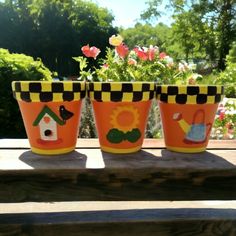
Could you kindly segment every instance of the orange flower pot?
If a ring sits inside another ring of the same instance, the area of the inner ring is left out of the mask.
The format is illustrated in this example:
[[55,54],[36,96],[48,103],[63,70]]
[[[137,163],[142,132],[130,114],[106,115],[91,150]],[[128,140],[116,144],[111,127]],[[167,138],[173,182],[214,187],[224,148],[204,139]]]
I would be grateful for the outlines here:
[[157,97],[159,105],[166,148],[173,151],[188,153],[196,153],[205,151],[209,140],[209,135],[212,127],[219,102],[223,99],[223,86],[210,86],[204,85],[194,86],[196,85],[186,86],[163,85],[161,86],[157,86]]
[[145,130],[152,98],[153,100],[155,89],[155,84],[151,82],[125,82],[121,83],[117,82],[92,82],[87,84],[88,95],[92,102],[100,146],[103,151],[113,153],[131,153],[136,152],[141,149],[145,133]]
[[30,144],[32,152],[39,154],[52,155],[67,153],[74,150],[77,140],[81,109],[81,102],[85,95],[85,82],[75,82],[71,81],[61,82],[35,81],[14,81],[12,84],[13,95],[18,102],[21,112],[26,131]]

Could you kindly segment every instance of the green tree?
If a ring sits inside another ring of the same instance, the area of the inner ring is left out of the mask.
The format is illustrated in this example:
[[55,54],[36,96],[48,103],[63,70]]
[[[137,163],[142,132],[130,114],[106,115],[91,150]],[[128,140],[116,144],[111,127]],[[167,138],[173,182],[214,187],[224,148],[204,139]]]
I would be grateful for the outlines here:
[[61,75],[67,76],[73,74],[79,74],[75,64],[71,58],[76,55],[81,55],[81,47],[88,43],[96,45],[103,50],[108,45],[107,38],[118,31],[112,26],[113,16],[107,9],[98,7],[95,3],[83,0],[63,0],[65,1],[55,0],[50,1],[44,0],[7,0],[0,3],[0,31],[4,33],[4,37],[0,37],[0,47],[8,48],[11,51],[25,53],[35,58],[40,57],[43,61],[52,71],[56,71]]
[[[185,47],[190,49],[190,51],[194,49],[198,50],[198,47],[193,42],[192,40],[194,36],[197,40],[194,42],[198,42],[200,34],[203,38],[201,41],[201,47],[204,47],[208,57],[212,59],[217,57],[219,61],[218,65],[219,69],[225,69],[225,58],[229,51],[230,46],[235,39],[236,35],[236,23],[235,19],[236,9],[236,4],[235,0],[205,0],[201,1],[197,0],[193,0],[189,1],[185,0],[169,0],[166,5],[167,9],[172,9],[173,14],[177,19],[177,23],[175,27],[175,31],[179,33],[179,40],[182,40]],[[162,13],[158,10],[158,6],[164,3],[162,0],[149,0],[149,6],[147,10],[142,14],[142,18],[147,20],[154,17],[158,18]],[[187,14],[189,14],[188,20],[192,24],[178,24],[180,20],[185,21],[187,20],[182,18]],[[180,32],[184,30],[189,31],[189,25],[194,30],[188,40],[187,37],[187,33]],[[216,51],[212,49],[216,46]],[[184,53],[188,53],[186,49]],[[183,29],[180,27],[186,27]],[[186,42],[186,38],[188,42]]]
[[152,26],[151,24],[145,24],[137,23],[134,28],[122,29],[121,28],[120,33],[125,39],[125,41],[130,48],[133,48],[138,45],[146,46],[153,45],[160,47],[160,50],[165,51],[170,46],[171,42],[170,43],[171,35],[171,30],[169,27],[162,23],[157,24],[156,26]]
[[217,76],[214,82],[220,84],[224,84],[225,86],[225,93],[227,97],[236,98],[236,87],[235,89],[236,81],[236,42],[234,42],[231,49],[230,49],[229,53],[226,57],[226,69],[222,72],[221,72],[219,76]]

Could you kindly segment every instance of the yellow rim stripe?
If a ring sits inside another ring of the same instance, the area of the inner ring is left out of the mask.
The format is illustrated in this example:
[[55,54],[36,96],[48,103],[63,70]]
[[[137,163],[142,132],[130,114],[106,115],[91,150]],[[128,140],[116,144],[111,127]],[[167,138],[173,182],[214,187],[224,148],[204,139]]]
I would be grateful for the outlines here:
[[197,153],[202,152],[206,150],[206,147],[196,148],[192,147],[194,148],[184,148],[178,147],[166,146],[167,149],[172,151],[184,153]]
[[72,151],[76,148],[74,146],[72,147],[57,149],[53,149],[49,150],[45,149],[41,149],[33,147],[31,147],[32,152],[37,153],[35,154],[48,155],[58,155],[67,153]]
[[121,149],[119,148],[114,148],[105,146],[101,146],[101,150],[107,152],[117,154],[133,153],[139,151],[141,148],[141,146],[139,146],[132,148]]

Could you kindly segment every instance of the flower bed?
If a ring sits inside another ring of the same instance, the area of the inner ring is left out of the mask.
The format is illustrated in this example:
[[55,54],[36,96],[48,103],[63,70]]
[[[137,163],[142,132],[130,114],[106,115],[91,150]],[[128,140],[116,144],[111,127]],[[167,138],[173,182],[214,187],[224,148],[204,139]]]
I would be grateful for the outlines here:
[[236,137],[236,99],[228,98],[224,98],[222,102],[220,103],[215,119],[210,138],[213,139],[235,139]]

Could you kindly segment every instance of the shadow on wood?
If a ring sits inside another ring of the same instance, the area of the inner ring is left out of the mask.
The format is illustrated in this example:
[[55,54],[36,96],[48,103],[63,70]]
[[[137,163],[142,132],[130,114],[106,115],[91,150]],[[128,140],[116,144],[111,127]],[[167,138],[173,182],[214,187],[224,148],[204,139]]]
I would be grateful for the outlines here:
[[19,156],[19,160],[23,161],[24,162],[28,165],[29,165],[35,169],[45,169],[45,170],[54,168],[55,169],[62,170],[66,168],[69,168],[74,169],[78,167],[85,168],[87,156],[83,154],[76,151],[73,151],[67,154],[51,156],[34,154],[30,151],[26,151]]

